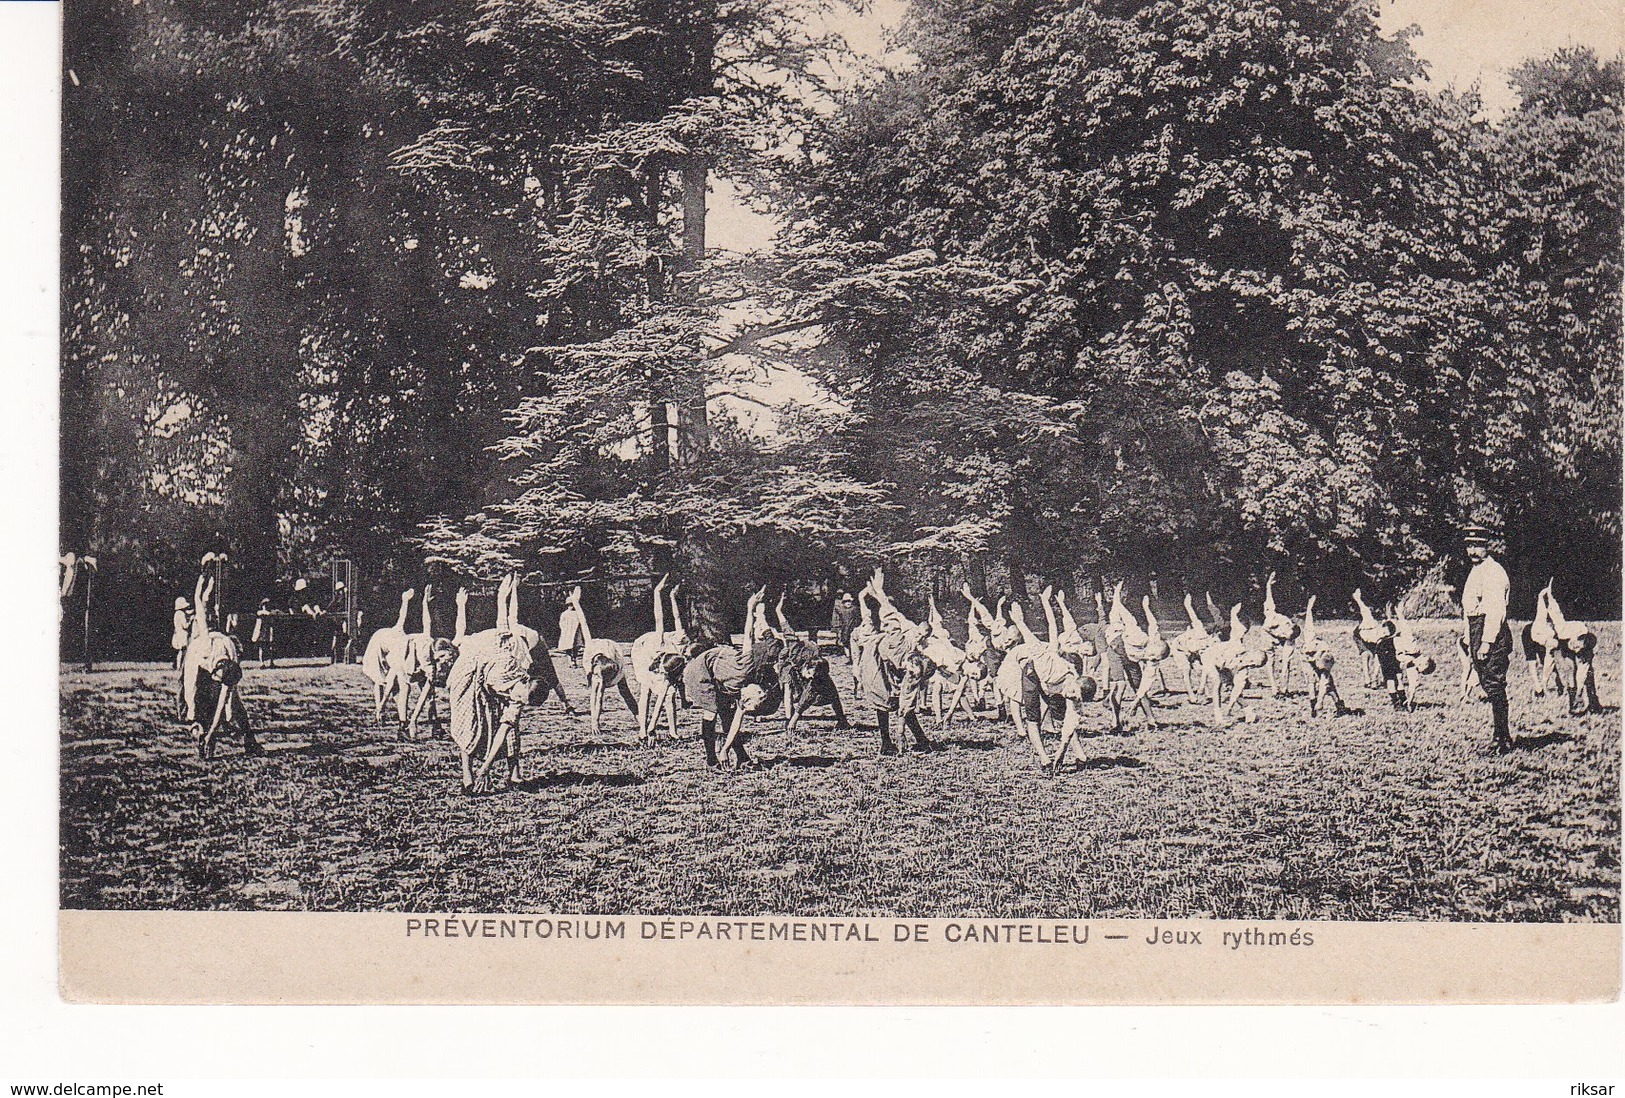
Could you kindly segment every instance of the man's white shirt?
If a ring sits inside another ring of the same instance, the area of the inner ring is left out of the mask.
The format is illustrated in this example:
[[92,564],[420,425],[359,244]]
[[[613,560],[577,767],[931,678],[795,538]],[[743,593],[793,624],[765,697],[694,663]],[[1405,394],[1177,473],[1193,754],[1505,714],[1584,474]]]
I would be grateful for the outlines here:
[[1462,597],[1463,612],[1466,617],[1481,616],[1485,618],[1482,643],[1489,644],[1498,636],[1505,621],[1510,587],[1508,575],[1500,563],[1492,557],[1487,557],[1473,567],[1464,585]]

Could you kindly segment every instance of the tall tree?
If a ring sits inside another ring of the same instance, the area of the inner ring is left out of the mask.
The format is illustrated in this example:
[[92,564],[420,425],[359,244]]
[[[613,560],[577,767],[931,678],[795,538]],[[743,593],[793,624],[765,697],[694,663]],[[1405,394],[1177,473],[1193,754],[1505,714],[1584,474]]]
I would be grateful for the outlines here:
[[1617,58],[1603,62],[1587,49],[1567,49],[1527,62],[1511,74],[1520,104],[1503,119],[1478,129],[1470,151],[1478,182],[1477,200],[1461,217],[1478,272],[1470,298],[1455,314],[1452,328],[1462,391],[1444,413],[1461,445],[1460,474],[1468,500],[1507,527],[1522,603],[1551,575],[1592,613],[1618,611],[1621,484],[1621,232],[1619,183],[1625,168],[1621,112],[1625,104],[1625,65]]
[[[114,576],[149,576],[154,617],[206,548],[230,548],[244,592],[267,591],[339,547],[365,561],[369,581],[418,570],[415,525],[429,515],[475,507],[494,473],[486,448],[501,436],[501,413],[537,384],[513,366],[537,335],[536,278],[565,183],[547,148],[603,125],[607,106],[631,85],[628,65],[598,56],[606,29],[576,4],[532,4],[525,32],[495,36],[488,11],[453,0],[407,6],[364,0],[195,6],[163,0],[143,5],[77,6],[67,21],[64,144],[64,537],[80,548],[99,547]],[[152,631],[151,619],[132,618],[132,629]]]
[[[1028,291],[995,304],[976,296],[857,317],[844,327],[862,413],[876,423],[955,423],[973,392],[981,431],[950,430],[961,468],[977,471],[974,491],[915,458],[919,435],[876,432],[876,463],[893,475],[913,464],[907,497],[922,527],[946,511],[980,519],[977,536],[1020,570],[1093,569],[1230,574],[1279,565],[1335,590],[1366,579],[1397,586],[1448,544],[1474,469],[1460,452],[1471,369],[1461,321],[1488,301],[1478,232],[1499,202],[1479,171],[1484,128],[1470,99],[1429,94],[1414,83],[1421,70],[1404,36],[1383,37],[1372,3],[1161,0],[1062,6],[998,0],[921,0],[912,6],[911,45],[921,64],[851,98],[818,136],[824,158],[808,176],[803,214],[810,238],[836,234],[898,254],[926,246],[945,259],[975,257]],[[1031,423],[1037,408],[1050,423],[1044,430],[994,429],[1003,416]],[[1557,406],[1543,399],[1510,401],[1521,413],[1547,419]],[[1615,117],[1592,117],[1603,149]],[[1602,233],[1602,250],[1617,258],[1618,234]]]
[[[716,402],[727,382],[722,298],[737,284],[706,252],[706,189],[713,173],[761,187],[776,173],[788,127],[806,124],[807,107],[797,88],[835,43],[809,30],[808,19],[820,5],[754,0],[646,4],[629,1],[597,8],[631,83],[610,126],[549,149],[564,173],[561,213],[546,239],[546,288],[538,300],[549,319],[588,301],[599,308],[592,324],[555,327],[523,359],[549,378],[544,391],[520,403],[510,418],[517,430],[496,449],[512,463],[511,485],[467,522],[451,516],[429,528],[426,544],[437,559],[546,569],[638,565],[684,572],[696,597],[696,618],[703,631],[722,636],[730,619],[721,597],[743,574],[738,556],[782,557],[786,543],[830,552],[859,536],[855,518],[874,491],[843,476],[812,429],[792,432],[772,450],[731,428]],[[525,6],[502,2],[486,7],[503,27],[524,25]]]

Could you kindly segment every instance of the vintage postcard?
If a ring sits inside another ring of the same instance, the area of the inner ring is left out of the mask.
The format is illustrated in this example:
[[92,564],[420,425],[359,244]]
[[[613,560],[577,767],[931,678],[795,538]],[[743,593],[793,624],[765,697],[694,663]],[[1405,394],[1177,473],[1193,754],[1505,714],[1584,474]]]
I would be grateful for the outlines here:
[[85,1002],[973,1003],[1580,1002],[1616,999],[1620,984],[1623,17],[1618,5],[1541,0],[69,0],[62,13],[60,721],[60,993]]

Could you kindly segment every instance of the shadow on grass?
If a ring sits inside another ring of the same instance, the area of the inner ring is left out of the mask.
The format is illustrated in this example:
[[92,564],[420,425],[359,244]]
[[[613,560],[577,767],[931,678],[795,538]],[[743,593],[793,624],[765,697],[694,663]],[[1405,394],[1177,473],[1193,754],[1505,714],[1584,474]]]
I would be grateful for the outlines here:
[[[278,746],[273,743],[264,744],[264,754],[268,757],[280,755],[295,755],[309,757],[332,757],[346,754],[346,749],[336,744],[324,742]],[[387,754],[394,754],[390,750]]]
[[798,768],[826,768],[836,765],[840,760],[829,756],[811,755],[809,756],[787,756],[771,758],[760,758],[755,761],[760,769],[767,770],[783,767]]
[[611,773],[607,774],[568,772],[557,772],[520,781],[507,787],[508,791],[531,793],[551,788],[572,787],[619,787],[638,786],[645,783],[645,779],[639,775],[628,773]]
[[[550,745],[549,750],[574,753],[597,753],[642,750],[648,747],[645,741],[637,738],[630,738],[624,741],[586,742],[567,741],[554,745]],[[680,741],[667,741],[675,743]]]
[[959,737],[939,737],[932,741],[934,750],[959,749],[977,751],[991,751],[999,749],[1001,745],[999,741],[990,739],[970,739]]
[[1571,742],[1578,738],[1571,733],[1560,731],[1555,731],[1532,736],[1522,736],[1517,738],[1514,745],[1517,750],[1534,750],[1551,745]]
[[878,733],[878,724],[873,722],[855,720],[850,723],[850,728],[843,730],[846,734],[853,735],[860,735],[874,733]]
[[1130,756],[1098,756],[1079,762],[1071,762],[1063,764],[1062,770],[1098,770],[1123,768],[1128,769],[1144,768],[1147,764],[1139,758]]
[[[797,721],[796,730],[813,729],[828,731],[843,731],[850,730],[851,722],[849,717],[845,729],[839,727],[832,713],[803,713]],[[781,722],[781,728],[787,729],[787,722],[782,714],[775,714],[773,718]]]
[[[1160,721],[1154,730],[1161,731],[1196,733],[1224,731],[1224,726],[1217,726],[1212,723],[1210,718],[1191,718],[1180,720]],[[1120,733],[1108,728],[1096,733],[1097,736],[1120,735],[1131,735],[1132,731],[1126,730]]]

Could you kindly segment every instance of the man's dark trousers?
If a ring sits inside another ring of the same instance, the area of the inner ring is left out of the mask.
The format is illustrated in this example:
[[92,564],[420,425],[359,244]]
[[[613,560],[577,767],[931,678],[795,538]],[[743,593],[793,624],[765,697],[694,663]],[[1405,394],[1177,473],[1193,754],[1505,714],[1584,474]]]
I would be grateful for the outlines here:
[[1475,670],[1492,709],[1495,747],[1502,749],[1512,746],[1510,732],[1506,683],[1511,650],[1511,631],[1504,622],[1498,635],[1493,639],[1487,656],[1480,656],[1485,623],[1484,616],[1468,617],[1468,643]]

